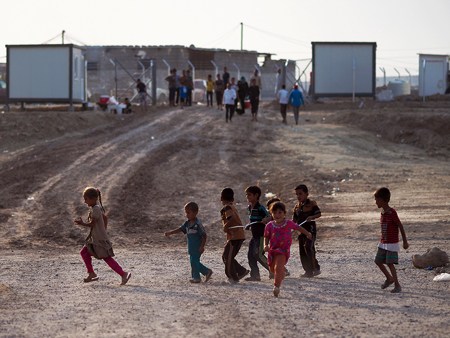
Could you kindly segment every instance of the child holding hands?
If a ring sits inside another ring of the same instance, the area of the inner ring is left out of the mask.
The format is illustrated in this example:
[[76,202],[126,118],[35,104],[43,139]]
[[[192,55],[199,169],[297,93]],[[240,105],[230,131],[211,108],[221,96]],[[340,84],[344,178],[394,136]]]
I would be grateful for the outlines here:
[[286,208],[284,204],[280,202],[275,202],[270,207],[270,212],[274,220],[268,223],[266,226],[264,235],[265,239],[265,244],[264,251],[268,252],[268,260],[270,272],[275,273],[273,295],[278,298],[280,291],[281,284],[285,276],[284,267],[290,256],[290,249],[292,242],[292,231],[297,230],[311,239],[312,237],[311,233],[292,221],[285,219],[286,215]]
[[83,193],[84,202],[90,207],[87,224],[81,218],[74,220],[75,223],[90,228],[90,231],[85,241],[85,245],[80,253],[87,268],[88,277],[83,279],[85,283],[99,280],[99,277],[94,272],[92,264],[92,256],[98,259],[102,259],[118,274],[122,277],[121,285],[125,285],[131,277],[131,273],[123,271],[119,264],[113,259],[114,253],[106,231],[107,225],[107,219],[103,212],[105,212],[101,200],[101,191],[92,187],[87,187]]
[[211,278],[213,271],[205,266],[200,262],[200,258],[203,252],[206,243],[207,237],[204,227],[197,218],[198,210],[198,205],[194,202],[189,202],[184,207],[187,220],[182,226],[177,229],[165,233],[165,238],[181,232],[187,235],[188,251],[190,256],[191,272],[191,278],[189,281],[192,283],[201,283],[201,278],[200,273],[205,275],[205,283]]

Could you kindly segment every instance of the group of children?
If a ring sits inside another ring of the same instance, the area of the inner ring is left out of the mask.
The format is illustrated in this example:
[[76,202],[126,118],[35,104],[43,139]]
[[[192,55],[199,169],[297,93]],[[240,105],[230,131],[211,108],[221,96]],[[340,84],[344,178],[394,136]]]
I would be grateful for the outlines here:
[[[246,281],[261,281],[258,263],[269,272],[269,278],[274,280],[274,295],[278,297],[283,279],[289,273],[285,267],[290,255],[290,248],[292,241],[292,233],[295,229],[300,232],[299,241],[303,267],[306,272],[302,277],[312,277],[321,273],[315,254],[315,230],[314,219],[320,217],[321,213],[315,201],[308,199],[308,189],[304,184],[295,188],[298,202],[294,209],[294,221],[286,220],[286,207],[279,199],[273,198],[266,203],[270,213],[259,202],[262,192],[258,186],[249,186],[245,191],[248,204],[249,223],[244,226],[234,205],[234,191],[230,188],[225,188],[221,193],[221,202],[223,206],[220,212],[223,224],[223,230],[226,234],[227,242],[223,251],[222,257],[225,267],[225,273],[231,284],[236,284],[250,273],[249,277],[245,278]],[[206,234],[203,227],[197,218],[198,208],[197,204],[190,202],[185,207],[185,211],[188,221],[179,228],[165,233],[166,237],[181,232],[187,234],[188,250],[191,257],[191,283],[201,283],[200,272],[205,276],[205,281],[209,280],[213,271],[199,263],[200,256],[204,251],[204,246],[206,242]],[[243,267],[235,258],[239,251],[246,237],[244,231],[251,229],[252,235],[248,250],[248,260],[250,271]],[[268,258],[264,255],[268,251]]]
[[[249,186],[245,191],[248,203],[249,223],[244,226],[234,205],[234,191],[230,188],[223,189],[221,193],[221,202],[223,206],[220,213],[227,242],[223,250],[222,259],[225,266],[225,273],[230,283],[235,284],[248,275],[246,281],[261,281],[258,263],[269,272],[269,278],[274,280],[273,295],[278,298],[283,280],[289,273],[285,266],[289,258],[293,231],[297,229],[301,262],[305,273],[300,277],[311,278],[322,273],[316,257],[315,242],[317,233],[315,220],[322,216],[316,201],[308,198],[309,193],[306,185],[301,184],[294,189],[298,202],[294,208],[292,221],[286,219],[286,206],[277,198],[273,198],[267,202],[268,211],[259,202],[262,192],[258,186]],[[126,284],[131,277],[131,273],[125,272],[113,258],[114,254],[106,232],[107,220],[101,200],[100,190],[89,187],[83,193],[84,201],[90,208],[87,224],[81,218],[74,220],[76,224],[89,227],[90,231],[83,248],[80,253],[88,270],[88,276],[83,282],[98,281],[99,277],[93,272],[91,256],[103,260],[122,277],[121,284]],[[387,188],[379,188],[374,194],[377,207],[382,208],[381,221],[381,240],[378,246],[375,262],[386,277],[386,281],[381,285],[382,290],[395,283],[392,293],[401,292],[394,264],[398,264],[399,240],[399,230],[402,236],[404,249],[408,249],[408,244],[403,226],[399,219],[395,210],[389,207],[390,193]],[[205,229],[197,217],[199,206],[194,202],[188,202],[184,208],[187,220],[181,227],[164,233],[166,237],[179,233],[186,234],[191,267],[191,283],[200,283],[203,274],[206,282],[211,278],[213,271],[202,264],[200,258],[205,249],[207,237]],[[251,230],[252,234],[248,250],[248,260],[250,271],[242,266],[235,258],[245,239],[245,230]],[[268,252],[267,259],[264,252]]]

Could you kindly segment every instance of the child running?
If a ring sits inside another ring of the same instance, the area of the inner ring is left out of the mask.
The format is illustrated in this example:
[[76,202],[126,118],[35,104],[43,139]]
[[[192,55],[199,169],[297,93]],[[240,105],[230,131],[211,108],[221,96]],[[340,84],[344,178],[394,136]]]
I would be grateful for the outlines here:
[[83,195],[84,201],[90,208],[87,224],[81,218],[74,220],[75,224],[91,228],[85,242],[84,246],[80,253],[86,266],[88,274],[88,278],[84,278],[84,282],[87,283],[94,281],[98,281],[99,277],[94,272],[92,264],[92,256],[98,259],[103,259],[115,272],[121,276],[121,285],[125,285],[131,277],[131,273],[123,271],[119,264],[112,258],[114,255],[111,243],[106,232],[107,224],[107,220],[101,199],[101,191],[92,187],[89,187],[84,190]]
[[273,293],[275,297],[279,296],[281,284],[285,276],[284,267],[290,256],[290,249],[292,241],[292,231],[297,230],[306,236],[311,240],[312,236],[311,233],[292,221],[285,219],[286,215],[286,208],[284,204],[280,202],[274,202],[270,208],[270,212],[274,220],[270,222],[266,225],[264,237],[265,237],[265,245],[264,249],[268,254],[268,261],[271,272],[275,274],[274,281],[274,286]]
[[305,273],[300,277],[307,278],[313,278],[321,273],[320,266],[316,258],[315,241],[317,232],[315,219],[321,217],[321,212],[317,204],[314,200],[308,198],[308,189],[306,185],[302,184],[295,188],[295,193],[299,203],[294,207],[293,214],[293,221],[298,224],[301,224],[306,221],[307,222],[301,226],[312,234],[312,238],[308,238],[304,235],[300,234],[298,238],[299,242],[299,250],[301,262]]
[[207,238],[205,230],[202,224],[198,219],[197,216],[199,208],[195,202],[188,202],[184,208],[187,221],[182,226],[177,229],[165,233],[165,237],[168,237],[174,234],[182,232],[187,235],[188,253],[190,255],[191,273],[191,278],[189,281],[192,283],[201,283],[201,278],[200,273],[205,276],[205,283],[211,278],[213,271],[205,266],[200,262],[200,258],[204,250]]
[[258,265],[258,261],[265,269],[269,270],[269,266],[264,253],[264,236],[265,224],[271,219],[267,210],[259,202],[261,194],[261,189],[257,186],[248,186],[245,190],[247,200],[249,204],[248,209],[250,224],[244,229],[248,230],[250,228],[252,232],[252,238],[249,244],[248,255],[248,260],[251,271],[249,277],[244,280],[248,281],[261,281]]
[[[394,288],[390,293],[401,293],[401,287],[398,281],[396,270],[394,264],[398,264],[398,252],[400,251],[399,240],[399,229],[401,233],[403,242],[403,248],[406,250],[409,246],[403,226],[395,210],[388,205],[391,195],[389,189],[384,187],[374,191],[374,196],[377,207],[382,209],[380,221],[381,225],[381,239],[378,245],[378,250],[374,261],[386,277],[385,282],[381,285],[381,289],[385,289],[395,282]],[[384,264],[388,266],[390,274],[384,265]]]
[[221,201],[223,206],[220,212],[223,224],[223,230],[227,235],[227,243],[224,248],[222,258],[225,265],[225,272],[228,279],[231,284],[235,284],[239,282],[239,280],[248,275],[249,271],[240,265],[235,258],[239,251],[245,239],[245,235],[242,223],[236,209],[233,204],[234,200],[234,191],[230,188],[224,188],[221,193]]

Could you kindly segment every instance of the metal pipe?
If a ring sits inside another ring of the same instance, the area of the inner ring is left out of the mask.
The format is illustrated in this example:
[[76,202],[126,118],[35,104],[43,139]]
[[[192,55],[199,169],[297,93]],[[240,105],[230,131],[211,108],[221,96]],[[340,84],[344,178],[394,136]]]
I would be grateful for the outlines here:
[[240,76],[240,70],[238,66],[234,63],[233,64],[236,68],[238,71],[237,79],[239,82]]
[[422,90],[423,98],[423,102],[425,102],[425,77],[426,63],[426,59],[423,59],[422,64],[423,69],[422,74]]
[[168,75],[170,75],[170,69],[171,71],[170,66],[168,63],[167,63],[165,59],[162,59],[163,62],[167,65],[168,69]]
[[240,25],[241,23],[241,52],[243,49],[243,24],[241,21]]
[[193,64],[188,60],[187,59],[188,64],[192,67],[193,70],[192,75],[194,81],[195,79],[195,68]]
[[405,67],[405,71],[409,74],[409,81],[411,87],[411,74]]
[[383,68],[379,67],[382,72],[383,72],[384,76],[384,86],[386,86],[386,73],[385,68]]
[[217,79],[218,71],[218,67],[214,61],[212,59],[211,62],[215,67],[216,69],[215,76]]
[[353,102],[355,101],[355,97],[356,83],[356,59],[353,59]]
[[115,96],[117,99],[117,80],[118,82],[117,75],[117,66],[115,62],[111,59],[110,58],[110,62],[114,65],[115,69]]
[[398,73],[398,77],[400,80],[400,74],[396,68],[393,69]]

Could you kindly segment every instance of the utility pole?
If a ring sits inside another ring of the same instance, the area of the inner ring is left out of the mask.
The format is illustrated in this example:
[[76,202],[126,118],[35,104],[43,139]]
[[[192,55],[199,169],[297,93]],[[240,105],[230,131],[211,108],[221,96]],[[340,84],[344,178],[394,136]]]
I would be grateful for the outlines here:
[[65,30],[63,30],[62,33],[62,44],[64,44],[64,36]]
[[241,21],[240,25],[241,23],[241,52],[243,49],[243,24]]

